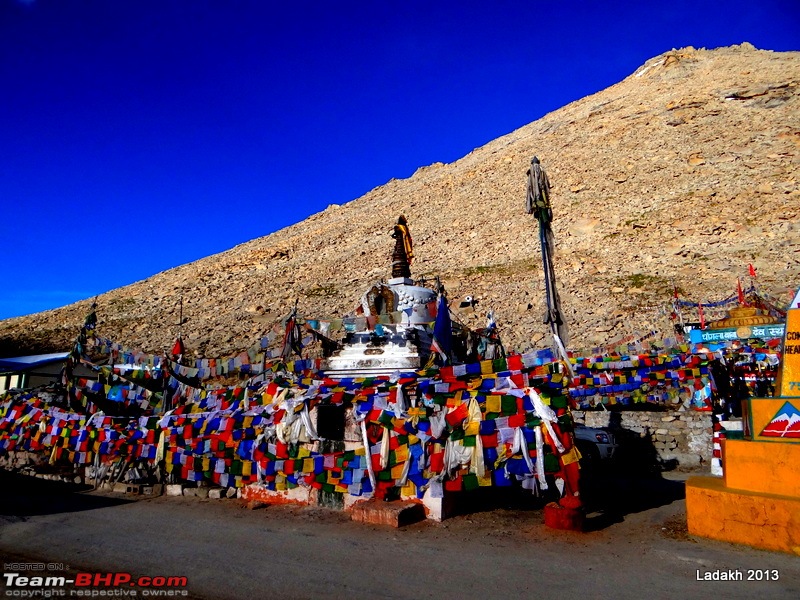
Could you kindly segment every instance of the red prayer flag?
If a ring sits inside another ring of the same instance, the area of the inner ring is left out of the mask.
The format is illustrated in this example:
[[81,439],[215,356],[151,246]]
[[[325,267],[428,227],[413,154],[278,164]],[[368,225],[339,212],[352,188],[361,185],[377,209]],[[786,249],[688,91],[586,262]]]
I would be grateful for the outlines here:
[[444,486],[445,490],[455,492],[461,491],[462,485],[462,476],[460,472],[452,479],[444,481]]
[[512,415],[508,417],[508,426],[513,428],[516,427],[521,427],[525,425],[526,418],[526,414],[515,414],[517,415]]
[[507,357],[507,363],[509,370],[522,370],[523,368],[522,355],[516,354],[511,356]]
[[498,440],[497,433],[486,435],[480,435],[484,449],[485,448],[494,448],[498,446]]
[[180,337],[178,337],[173,347],[171,352],[173,356],[180,356],[185,353],[185,349],[182,341]]
[[454,427],[462,423],[464,419],[466,419],[468,415],[468,406],[466,403],[462,403],[462,404],[450,412],[444,417],[447,423]]
[[438,452],[432,454],[430,458],[430,471],[434,473],[441,473],[444,467],[444,451]]
[[749,264],[749,273],[750,277],[755,278],[757,277],[756,271],[752,264]]

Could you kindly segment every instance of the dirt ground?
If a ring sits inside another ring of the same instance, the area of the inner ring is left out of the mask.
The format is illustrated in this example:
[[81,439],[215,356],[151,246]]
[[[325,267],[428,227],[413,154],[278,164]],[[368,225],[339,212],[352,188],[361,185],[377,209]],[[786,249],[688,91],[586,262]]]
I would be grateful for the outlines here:
[[[398,529],[352,523],[347,513],[315,507],[272,506],[250,511],[238,500],[203,500],[192,497],[131,498],[115,494],[69,490],[62,484],[0,474],[0,550],[5,574],[20,569],[20,562],[64,577],[80,572],[130,572],[134,577],[185,576],[189,585],[176,591],[196,598],[501,598],[533,595],[542,597],[701,598],[722,594],[727,598],[800,598],[800,558],[691,537],[686,530],[684,495],[685,472],[631,477],[604,472],[586,481],[590,501],[586,533],[552,530],[543,525],[542,503],[526,493],[472,495],[460,504],[460,514],[441,523],[421,522]],[[767,569],[769,581],[703,581],[707,573],[743,573]],[[0,590],[0,597],[22,597],[19,588],[7,585]],[[122,587],[119,592],[153,594],[152,588]]]

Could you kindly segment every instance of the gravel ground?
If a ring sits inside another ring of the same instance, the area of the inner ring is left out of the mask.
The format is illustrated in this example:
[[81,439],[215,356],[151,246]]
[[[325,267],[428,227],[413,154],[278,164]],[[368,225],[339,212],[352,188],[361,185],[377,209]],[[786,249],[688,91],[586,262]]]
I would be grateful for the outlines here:
[[[709,597],[779,599],[800,597],[800,558],[695,538],[687,535],[682,487],[687,474],[670,473],[659,476],[628,478],[609,474],[591,482],[595,489],[585,534],[546,529],[540,505],[528,496],[476,497],[459,515],[440,523],[422,522],[399,529],[351,523],[347,514],[315,507],[273,506],[250,511],[238,500],[202,500],[195,497],[134,499],[110,493],[77,492],[51,482],[0,474],[0,555],[4,560],[5,573],[13,572],[11,562],[55,563],[49,573],[68,576],[78,572],[130,572],[135,576],[187,576],[187,593],[194,598],[500,598],[532,595],[544,597],[673,598]],[[747,569],[777,570],[778,581],[697,581],[698,574],[733,569],[747,575]],[[18,588],[9,585],[0,595],[20,597]],[[151,590],[124,586],[119,593],[136,591],[140,597]]]

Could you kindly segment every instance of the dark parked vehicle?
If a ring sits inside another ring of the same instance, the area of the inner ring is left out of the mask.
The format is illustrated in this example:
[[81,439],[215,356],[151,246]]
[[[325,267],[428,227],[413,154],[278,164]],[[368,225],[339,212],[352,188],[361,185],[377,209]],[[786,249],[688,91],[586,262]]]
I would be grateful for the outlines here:
[[588,467],[599,464],[603,461],[611,460],[614,456],[618,448],[618,445],[613,434],[608,430],[604,428],[600,428],[588,427],[584,425],[576,424],[574,430],[575,442],[578,449],[583,457],[581,461],[582,465]]

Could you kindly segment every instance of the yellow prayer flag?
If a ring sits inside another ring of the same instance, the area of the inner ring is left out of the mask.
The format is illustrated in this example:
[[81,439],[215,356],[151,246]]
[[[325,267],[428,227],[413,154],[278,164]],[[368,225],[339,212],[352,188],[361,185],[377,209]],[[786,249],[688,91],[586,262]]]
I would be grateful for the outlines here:
[[403,462],[407,460],[409,456],[409,451],[408,446],[400,446],[395,449],[395,458],[397,463]]
[[483,378],[479,377],[475,377],[467,381],[467,388],[473,393],[470,395],[474,395],[474,390],[477,390],[482,384]]
[[580,452],[575,445],[571,450],[560,456],[562,462],[565,466],[579,461],[581,456]]
[[497,395],[488,395],[485,404],[487,413],[501,413],[501,396]]
[[464,427],[464,431],[465,435],[470,436],[479,435],[480,421],[468,421]]
[[446,401],[446,406],[450,408],[458,406],[462,403],[462,390],[457,390],[453,396],[449,396]]

